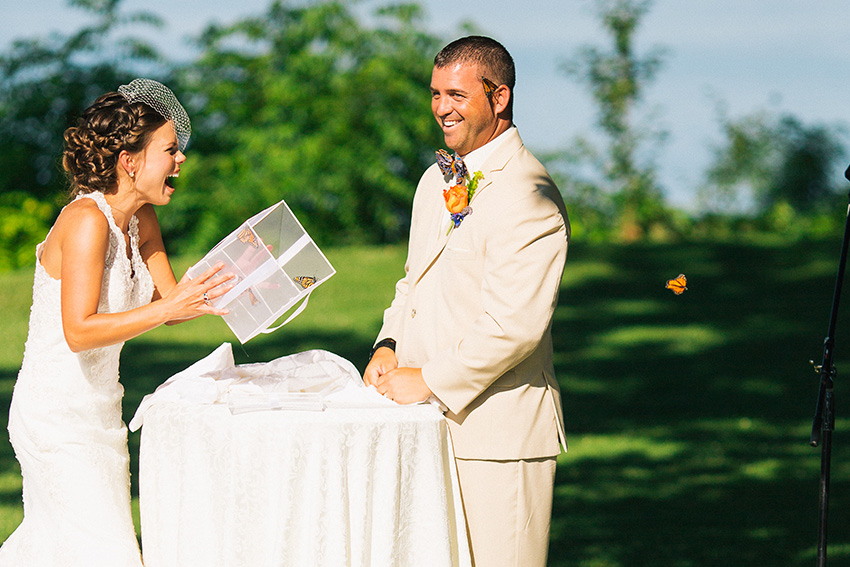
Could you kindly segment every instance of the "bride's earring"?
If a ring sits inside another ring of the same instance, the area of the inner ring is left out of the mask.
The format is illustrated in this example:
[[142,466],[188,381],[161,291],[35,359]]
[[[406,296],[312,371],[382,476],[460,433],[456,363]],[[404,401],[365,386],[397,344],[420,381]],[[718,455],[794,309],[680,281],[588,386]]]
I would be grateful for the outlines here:
[[135,175],[135,172],[131,171],[129,173],[129,177],[132,179],[134,179]]

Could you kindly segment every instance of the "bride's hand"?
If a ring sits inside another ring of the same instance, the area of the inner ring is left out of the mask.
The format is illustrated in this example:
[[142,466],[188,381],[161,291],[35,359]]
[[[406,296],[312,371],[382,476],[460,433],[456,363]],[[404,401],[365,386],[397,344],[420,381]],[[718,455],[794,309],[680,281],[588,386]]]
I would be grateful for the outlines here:
[[204,314],[221,315],[226,315],[229,311],[225,309],[217,309],[211,305],[213,300],[227,293],[234,285],[231,281],[234,277],[233,273],[218,274],[224,267],[224,263],[219,262],[194,279],[184,275],[174,288],[161,299],[168,305],[170,318],[172,322],[188,320]]

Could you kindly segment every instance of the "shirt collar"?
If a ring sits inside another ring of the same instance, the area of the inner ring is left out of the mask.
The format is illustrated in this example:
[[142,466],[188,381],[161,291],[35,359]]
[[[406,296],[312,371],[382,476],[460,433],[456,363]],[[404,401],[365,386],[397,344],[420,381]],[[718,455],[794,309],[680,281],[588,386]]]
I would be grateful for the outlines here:
[[512,125],[504,132],[484,145],[470,152],[462,157],[468,171],[471,175],[476,171],[480,171],[484,163],[506,138],[506,134],[512,130],[516,129],[516,125]]

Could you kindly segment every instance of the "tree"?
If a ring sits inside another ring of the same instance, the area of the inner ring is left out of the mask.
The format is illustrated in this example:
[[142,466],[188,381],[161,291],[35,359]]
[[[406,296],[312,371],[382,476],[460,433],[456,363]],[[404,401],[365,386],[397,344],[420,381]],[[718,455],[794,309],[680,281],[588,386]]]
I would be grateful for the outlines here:
[[761,111],[733,119],[728,117],[721,107],[720,118],[724,139],[714,150],[714,158],[706,174],[706,185],[703,189],[703,199],[707,209],[716,212],[743,212],[749,209],[758,214],[765,214],[779,207],[788,207],[796,213],[804,214],[819,213],[829,206],[836,191],[837,163],[846,154],[838,129],[822,125],[806,125],[792,115],[774,115]]
[[658,142],[664,135],[651,126],[639,128],[635,123],[634,113],[648,84],[653,80],[663,61],[663,51],[657,47],[641,58],[634,51],[634,35],[640,22],[651,6],[651,0],[597,0],[596,9],[604,30],[611,39],[612,47],[608,52],[592,46],[583,46],[574,58],[563,65],[564,71],[588,86],[598,109],[597,123],[608,141],[605,150],[599,151],[585,138],[577,142],[578,152],[574,151],[570,155],[574,163],[591,164],[595,171],[601,172],[602,180],[590,184],[600,192],[609,194],[622,239],[633,240],[647,233],[654,225],[664,221],[665,213],[662,195],[657,183],[656,166],[642,149],[646,142]]
[[133,79],[128,71],[134,63],[157,63],[161,61],[154,48],[133,36],[113,42],[110,37],[116,30],[135,25],[160,25],[155,17],[146,13],[123,14],[119,9],[120,0],[69,0],[68,4],[92,14],[94,23],[68,36],[54,34],[45,39],[21,39],[14,42],[8,52],[0,55],[0,151],[0,209],[3,213],[0,223],[0,270],[32,263],[34,244],[43,238],[59,207],[62,196],[67,194],[67,184],[61,172],[61,156],[64,131],[97,96]]
[[427,87],[438,40],[417,30],[421,15],[418,6],[404,5],[379,10],[375,27],[362,26],[342,1],[328,1],[297,8],[276,0],[264,15],[224,27],[212,26],[200,37],[201,59],[183,70],[181,91],[193,93],[188,101],[195,134],[186,166],[187,192],[161,212],[164,231],[189,234],[187,248],[202,250],[233,229],[248,216],[284,198],[307,229],[320,242],[391,242],[406,236],[411,197],[420,173],[433,159],[433,151],[442,143],[430,113]]
[[828,205],[836,191],[835,174],[837,161],[844,156],[844,149],[835,130],[823,125],[805,125],[793,116],[784,116],[780,121],[777,139],[783,141],[781,168],[776,171],[775,179],[765,197],[765,205],[769,206],[780,201],[784,201],[797,211],[810,214]]

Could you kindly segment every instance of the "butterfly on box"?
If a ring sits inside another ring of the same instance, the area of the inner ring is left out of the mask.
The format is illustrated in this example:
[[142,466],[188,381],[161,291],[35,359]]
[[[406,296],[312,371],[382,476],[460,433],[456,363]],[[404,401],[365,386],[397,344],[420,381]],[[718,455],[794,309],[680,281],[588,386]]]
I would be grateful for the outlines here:
[[252,230],[246,226],[237,234],[237,238],[242,242],[251,245],[256,248],[258,247],[258,240],[256,236]]
[[679,276],[673,279],[667,280],[664,288],[669,289],[674,292],[673,293],[677,295],[681,295],[684,291],[688,289],[686,286],[687,282],[687,277],[683,274],[679,274]]
[[301,285],[304,290],[315,284],[317,280],[317,278],[313,276],[298,276],[294,278],[295,282]]

